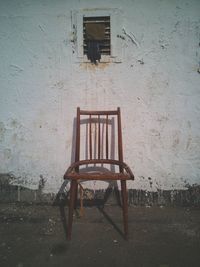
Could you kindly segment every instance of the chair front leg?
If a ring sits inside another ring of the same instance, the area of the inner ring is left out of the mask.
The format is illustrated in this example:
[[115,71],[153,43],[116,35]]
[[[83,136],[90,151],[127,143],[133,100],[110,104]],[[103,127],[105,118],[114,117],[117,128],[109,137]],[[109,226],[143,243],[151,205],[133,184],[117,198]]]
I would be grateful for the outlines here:
[[70,192],[69,208],[68,219],[68,224],[67,235],[67,239],[70,240],[71,238],[72,226],[73,218],[73,214],[75,203],[76,197],[77,181],[75,180],[73,180],[71,181]]
[[122,201],[123,217],[124,227],[125,239],[129,238],[128,237],[128,200],[127,191],[126,184],[126,180],[121,180],[121,189]]

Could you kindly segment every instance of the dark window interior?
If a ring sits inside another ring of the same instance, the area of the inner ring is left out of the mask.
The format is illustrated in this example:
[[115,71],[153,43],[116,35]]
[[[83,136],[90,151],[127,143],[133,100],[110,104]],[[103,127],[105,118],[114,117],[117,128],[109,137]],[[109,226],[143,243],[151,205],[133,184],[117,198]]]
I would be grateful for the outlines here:
[[83,39],[84,55],[88,55],[88,41],[91,40],[97,41],[99,45],[100,53],[102,55],[110,55],[111,53],[110,31],[110,16],[104,16],[99,17],[84,17],[83,20]]

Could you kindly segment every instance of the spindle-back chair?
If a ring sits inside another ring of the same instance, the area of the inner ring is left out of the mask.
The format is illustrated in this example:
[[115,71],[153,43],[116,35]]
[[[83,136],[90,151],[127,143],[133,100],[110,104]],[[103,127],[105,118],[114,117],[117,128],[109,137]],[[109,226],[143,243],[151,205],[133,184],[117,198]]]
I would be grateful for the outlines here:
[[[133,180],[134,176],[128,165],[123,162],[122,130],[121,123],[121,116],[120,109],[108,111],[90,111],[82,110],[78,107],[77,109],[76,126],[75,162],[68,168],[63,178],[71,180],[70,192],[68,225],[67,234],[67,238],[71,239],[73,212],[77,200],[78,186],[78,181],[89,180],[101,180],[105,181],[114,180],[121,180],[121,189],[122,203],[125,239],[128,235],[128,200],[126,184],[126,180]],[[81,130],[83,125],[86,125],[85,130]],[[83,132],[84,133],[85,143],[83,140]],[[117,160],[115,157],[117,154]]]

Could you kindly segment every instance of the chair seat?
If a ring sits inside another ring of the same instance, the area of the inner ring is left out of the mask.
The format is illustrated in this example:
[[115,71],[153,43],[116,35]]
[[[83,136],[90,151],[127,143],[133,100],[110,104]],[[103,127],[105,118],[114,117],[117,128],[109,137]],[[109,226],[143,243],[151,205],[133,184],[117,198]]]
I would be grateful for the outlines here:
[[[97,160],[84,160],[78,161],[74,163],[69,167],[64,176],[65,179],[84,180],[133,180],[134,176],[128,165],[123,162],[116,160],[99,159]],[[121,168],[121,172],[117,172],[111,171],[108,169],[104,169],[104,171],[92,171],[88,168],[87,170],[87,167],[82,170],[80,168],[80,172],[76,171],[77,167],[79,169],[80,166],[86,165],[89,164],[108,164],[113,166],[117,166]]]

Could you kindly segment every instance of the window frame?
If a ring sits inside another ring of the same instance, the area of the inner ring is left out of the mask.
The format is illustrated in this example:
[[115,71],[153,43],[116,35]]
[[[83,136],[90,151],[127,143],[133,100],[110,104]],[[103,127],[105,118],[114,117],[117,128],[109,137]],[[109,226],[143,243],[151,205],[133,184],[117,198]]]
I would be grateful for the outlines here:
[[72,11],[71,18],[71,26],[74,40],[75,53],[74,53],[77,61],[81,63],[89,63],[91,62],[87,59],[87,55],[84,55],[83,46],[83,18],[86,17],[105,17],[109,16],[110,18],[110,52],[111,50],[110,55],[103,55],[102,54],[100,63],[121,63],[122,61],[122,42],[121,38],[116,37],[119,36],[122,32],[123,26],[122,15],[122,11],[118,9],[85,9],[77,11]]
[[[99,41],[100,50],[101,56],[106,55],[110,56],[111,54],[111,46],[110,27],[110,16],[103,17],[103,16],[92,17],[84,16],[83,19],[83,54],[86,55],[87,55],[87,45],[86,28],[88,23],[92,23],[94,27],[94,23],[97,27],[99,24],[103,24],[105,25],[104,34],[104,39],[100,40]],[[84,29],[85,27],[85,31]]]

